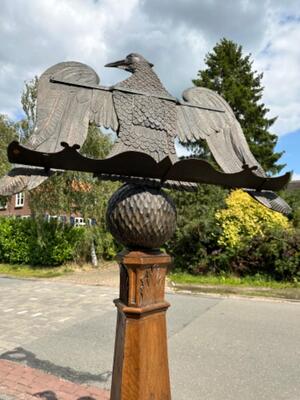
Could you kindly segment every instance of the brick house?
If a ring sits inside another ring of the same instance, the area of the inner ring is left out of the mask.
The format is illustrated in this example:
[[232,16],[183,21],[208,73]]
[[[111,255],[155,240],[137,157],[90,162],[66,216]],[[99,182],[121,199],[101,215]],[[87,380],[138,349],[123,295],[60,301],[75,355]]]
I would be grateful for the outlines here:
[[11,216],[27,218],[31,216],[31,211],[29,205],[29,201],[27,192],[26,194],[22,192],[10,197],[9,200],[5,203],[0,201],[0,217],[3,216]]
[[[0,216],[13,216],[17,217],[26,218],[30,217],[32,214],[29,204],[29,198],[30,194],[21,192],[13,196],[8,200],[6,204],[1,203],[0,199]],[[57,219],[63,222],[69,222],[73,225],[79,226],[88,224],[89,225],[94,225],[96,221],[94,219],[90,219],[84,220],[80,214],[75,214],[67,215],[63,213],[60,215],[53,215],[45,214],[46,220]],[[76,182],[71,183],[72,190],[86,191],[90,190],[86,183]],[[287,189],[290,190],[296,190],[300,189],[300,180],[296,180],[289,183]]]
[[[29,203],[30,194],[22,192],[17,194],[10,197],[6,203],[0,201],[0,217],[8,217],[27,218],[31,217],[32,213],[30,207],[30,201]],[[96,221],[90,218],[85,219],[78,213],[72,213],[70,216],[63,212],[59,215],[50,215],[49,213],[45,213],[45,219],[49,221],[56,219],[64,223],[69,223],[76,226],[95,225]],[[74,189],[75,191],[79,186],[81,190],[81,186],[74,184]]]
[[290,190],[295,190],[300,189],[300,180],[294,180],[296,181],[291,181],[288,185],[287,189]]

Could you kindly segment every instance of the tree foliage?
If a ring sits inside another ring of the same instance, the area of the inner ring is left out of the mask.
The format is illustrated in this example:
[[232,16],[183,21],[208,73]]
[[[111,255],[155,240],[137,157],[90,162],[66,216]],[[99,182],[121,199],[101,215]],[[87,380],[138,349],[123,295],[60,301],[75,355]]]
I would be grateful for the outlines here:
[[[253,63],[250,55],[243,56],[243,47],[227,39],[223,39],[213,47],[212,52],[208,53],[205,60],[206,68],[198,72],[197,78],[192,82],[197,86],[203,86],[213,90],[222,95],[232,108],[235,115],[241,125],[252,152],[256,158],[267,172],[272,173],[277,173],[285,166],[277,163],[282,154],[274,151],[275,146],[277,142],[277,136],[268,131],[277,118],[267,118],[268,109],[262,101],[263,89],[261,82],[263,74],[253,70]],[[198,143],[193,150],[207,154],[208,152],[207,147]]]
[[69,225],[58,224],[54,221],[49,223],[42,220],[30,219],[0,218],[0,262],[4,263],[19,264],[25,264],[45,266],[53,266],[60,265],[68,261],[73,261],[78,253],[78,246],[84,237],[85,233],[82,228],[75,228]]
[[[10,168],[10,164],[7,157],[7,146],[14,140],[18,138],[16,127],[16,125],[10,121],[9,121],[7,117],[3,115],[0,115],[0,177],[6,174]],[[0,205],[3,205],[7,203],[7,198],[0,195]]]
[[218,243],[221,247],[233,249],[237,249],[244,246],[256,236],[264,237],[266,233],[272,230],[288,230],[292,228],[287,218],[281,214],[270,210],[256,201],[246,193],[241,190],[235,190],[227,197],[225,202],[227,207],[216,212],[216,222],[222,230],[218,239]]
[[252,275],[261,275],[279,280],[300,281],[300,230],[294,228],[287,218],[278,213],[274,213],[253,200],[250,196],[240,190],[232,191],[226,198],[226,192],[219,188],[206,185],[199,187],[198,198],[196,194],[173,194],[178,210],[178,228],[173,238],[168,244],[168,251],[175,257],[175,267],[196,274],[232,274],[237,276]]
[[174,257],[175,267],[193,272],[198,272],[206,269],[208,260],[207,256],[216,249],[216,241],[218,236],[219,228],[216,224],[215,218],[215,214],[217,210],[225,205],[225,198],[228,191],[216,186],[203,184],[198,186],[197,191],[189,193],[176,191],[172,191],[171,195],[175,203],[177,211],[177,226],[175,234],[171,240],[167,243],[167,251]]
[[281,192],[281,195],[290,206],[292,210],[291,220],[295,228],[299,228],[300,230],[300,189],[296,189],[292,190],[288,189],[286,190]]
[[0,115],[0,176],[2,176],[10,169],[10,165],[7,158],[7,148],[8,144],[17,139],[18,137],[15,124],[9,121],[7,117],[3,115]]
[[[104,258],[112,258],[115,254],[118,248],[112,237],[106,228],[105,215],[108,201],[115,190],[119,187],[119,182],[101,181],[94,177],[90,174],[81,172],[62,172],[54,175],[37,188],[31,191],[30,196],[30,207],[36,217],[40,217],[47,213],[53,215],[79,214],[85,219],[90,218],[96,220],[96,226],[89,229],[86,233],[85,239],[81,244],[81,250],[82,258],[86,257],[89,258],[91,242],[95,243],[97,254]],[[81,150],[81,152],[90,157],[99,158],[106,156],[112,145],[110,137],[101,133],[102,132],[93,126],[89,130],[87,140]]]
[[285,281],[300,282],[300,231],[292,229],[287,230],[283,229],[271,229],[265,231],[263,236],[259,234],[255,236],[243,246],[233,251],[228,249],[219,253],[212,257],[211,264],[215,266],[215,272],[222,273],[229,273],[240,276],[249,275],[260,275],[270,277],[279,281]]
[[26,140],[33,132],[36,120],[36,109],[37,97],[38,77],[36,76],[30,81],[26,82],[21,96],[21,102],[23,110],[25,114],[25,118],[21,120],[18,124],[20,132],[20,137],[22,141]]
[[[80,172],[65,172],[61,173],[56,173],[35,189],[30,192],[30,206],[34,216],[39,220],[46,213],[52,215],[62,215],[79,214],[85,219],[89,218],[96,219],[97,226],[86,231],[85,240],[82,241],[82,256],[84,252],[88,257],[91,243],[95,242],[96,248],[98,255],[111,258],[115,253],[116,249],[116,245],[111,235],[106,231],[105,218],[106,207],[108,200],[119,184],[114,182],[104,181],[100,181],[91,174]],[[34,126],[36,119],[36,107],[38,78],[36,77],[29,82],[26,82],[21,101],[26,118],[19,123],[22,137],[26,140],[33,132]],[[95,124],[89,126],[87,138],[79,153],[91,158],[100,159],[107,156],[113,144],[112,137],[103,133]]]
[[[64,211],[68,213],[76,212],[80,213],[86,218],[95,218],[98,220],[103,215],[105,204],[108,198],[116,188],[118,184],[107,181],[100,181],[91,174],[82,172],[70,171],[71,172],[56,173],[36,189],[31,192],[31,207],[36,215],[41,215],[46,212],[56,215]],[[92,158],[101,158],[107,155],[112,145],[111,137],[103,134],[95,125],[89,128],[87,139],[84,145],[80,151],[80,153]]]

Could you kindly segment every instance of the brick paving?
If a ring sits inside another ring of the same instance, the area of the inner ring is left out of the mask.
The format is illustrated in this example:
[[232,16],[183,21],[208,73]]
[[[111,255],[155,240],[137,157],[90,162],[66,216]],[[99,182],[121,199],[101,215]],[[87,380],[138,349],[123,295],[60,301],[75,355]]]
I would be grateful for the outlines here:
[[2,279],[0,283],[0,354],[15,347],[22,346],[29,341],[32,341],[44,335],[58,332],[62,329],[71,326],[78,321],[83,321],[94,316],[101,316],[106,312],[114,309],[112,303],[113,299],[119,294],[117,289],[102,287],[96,287],[85,285],[75,285],[63,282],[32,280]]
[[[31,400],[39,398],[47,400],[77,400],[81,398],[85,400],[96,400],[109,399],[109,391],[111,380],[111,371],[107,367],[107,361],[102,368],[99,360],[100,369],[92,370],[91,381],[87,372],[68,370],[68,362],[63,367],[53,364],[49,365],[23,349],[47,337],[59,338],[79,323],[100,317],[108,312],[115,314],[115,308],[112,301],[118,296],[119,270],[117,264],[109,263],[102,268],[83,271],[77,271],[60,277],[48,279],[22,279],[4,278],[0,279],[0,400]],[[81,382],[78,376],[82,379],[82,375],[86,375]],[[110,333],[114,336],[114,330]]]
[[109,392],[89,385],[80,385],[43,372],[17,363],[6,360],[0,360],[0,400],[38,400],[36,398],[48,400],[109,400]]
[[[32,356],[32,361],[37,365],[31,365],[27,355],[31,353],[25,351],[25,356],[18,358],[21,352],[15,350],[27,348],[32,344],[49,337],[59,342],[63,333],[74,326],[78,328],[78,323],[89,323],[90,319],[100,318],[109,312],[114,314],[115,310],[112,301],[118,294],[117,288],[77,284],[44,280],[23,280],[3,278],[0,281],[0,400],[28,400],[37,399],[37,393],[42,393],[39,398],[49,400],[77,400],[81,398],[87,400],[109,399],[110,377],[108,373],[106,381],[101,382],[102,375],[107,371],[107,366],[102,369],[101,359],[95,371],[84,371],[68,369],[68,361],[61,367],[54,364],[49,366]],[[78,357],[84,357],[85,350],[80,349]],[[102,339],[95,331],[95,341]],[[87,364],[83,358],[81,365]],[[70,353],[69,360],[73,358]]]
[[[168,313],[170,368],[174,400],[190,399],[233,400],[239,399],[248,400],[267,399],[286,400],[299,400],[300,387],[299,372],[299,342],[300,332],[299,303],[262,302],[181,295],[175,294],[168,297],[172,305]],[[97,400],[96,394],[91,395],[90,390],[103,390],[107,400],[110,386],[116,312],[111,300],[119,295],[116,287],[106,287],[95,283],[97,277],[89,275],[90,284],[83,284],[83,277],[77,277],[79,281],[70,282],[55,280],[25,280],[0,278],[0,370],[2,374],[15,364],[24,371],[34,371],[48,378],[47,385],[29,390],[29,383],[8,370],[7,376],[12,379],[0,376],[0,400],[80,400]],[[59,386],[63,381],[75,388],[73,393],[63,392]],[[39,374],[34,383],[42,383]]]

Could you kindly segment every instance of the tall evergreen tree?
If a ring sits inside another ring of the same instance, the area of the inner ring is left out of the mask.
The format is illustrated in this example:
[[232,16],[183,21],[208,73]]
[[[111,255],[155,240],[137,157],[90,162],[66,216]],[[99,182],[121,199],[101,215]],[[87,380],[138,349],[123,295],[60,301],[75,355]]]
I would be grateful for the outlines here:
[[[253,63],[250,55],[243,56],[242,46],[238,45],[232,41],[223,38],[206,57],[205,62],[207,66],[205,69],[199,71],[197,78],[192,82],[197,86],[203,86],[213,90],[220,94],[228,102],[241,125],[250,147],[253,154],[267,172],[274,174],[278,172],[285,166],[277,163],[283,153],[273,151],[277,142],[277,136],[268,131],[277,118],[267,118],[268,109],[261,101],[263,93],[263,89],[261,82],[263,74],[253,70]],[[200,142],[196,147],[197,153],[208,154],[208,149]]]

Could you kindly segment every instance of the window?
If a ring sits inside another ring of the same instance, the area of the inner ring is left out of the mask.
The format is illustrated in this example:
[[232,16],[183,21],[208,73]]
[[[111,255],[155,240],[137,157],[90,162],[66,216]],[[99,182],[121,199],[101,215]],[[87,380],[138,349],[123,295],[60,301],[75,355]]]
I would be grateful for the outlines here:
[[20,207],[20,208],[24,206],[25,199],[25,195],[22,191],[21,193],[16,194],[15,199],[16,199],[15,204],[15,208]]
[[7,203],[6,199],[0,197],[0,210],[5,210],[7,207]]
[[83,218],[79,217],[75,217],[74,220],[74,225],[78,227],[78,226],[82,226],[86,225]]

